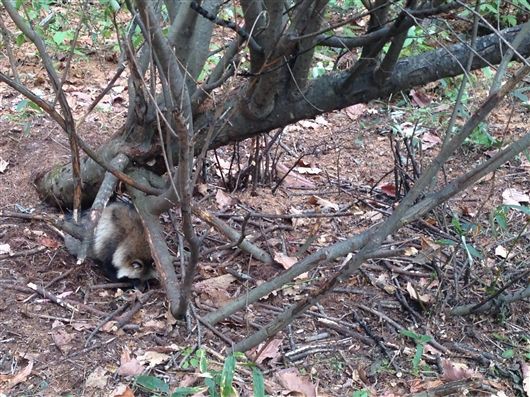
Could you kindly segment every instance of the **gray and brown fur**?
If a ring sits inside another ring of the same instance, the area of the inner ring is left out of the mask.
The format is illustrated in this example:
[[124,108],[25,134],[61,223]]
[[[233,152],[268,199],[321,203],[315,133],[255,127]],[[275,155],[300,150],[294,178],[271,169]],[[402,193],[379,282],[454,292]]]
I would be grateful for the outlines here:
[[[114,280],[148,280],[156,277],[154,270],[149,244],[139,215],[132,206],[116,202],[109,205],[104,209],[94,231],[93,238],[91,242],[88,256],[101,264],[108,277]],[[72,245],[72,238],[65,239],[66,245],[71,254],[77,255],[80,243],[77,239]]]

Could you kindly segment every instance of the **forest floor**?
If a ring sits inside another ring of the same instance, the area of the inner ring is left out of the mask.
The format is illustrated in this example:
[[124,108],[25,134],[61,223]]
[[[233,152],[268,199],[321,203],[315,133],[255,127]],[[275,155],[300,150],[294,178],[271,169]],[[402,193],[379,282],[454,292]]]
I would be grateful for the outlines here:
[[[246,355],[261,368],[269,395],[344,396],[404,396],[437,391],[439,395],[523,395],[530,386],[530,302],[522,299],[496,312],[453,317],[449,311],[458,306],[483,302],[502,286],[512,293],[528,287],[529,217],[516,209],[499,209],[502,204],[528,205],[530,190],[530,161],[522,155],[425,218],[402,229],[386,241],[385,248],[399,250],[402,255],[368,261],[354,276],[259,348]],[[153,396],[133,381],[138,372],[153,375],[170,388],[204,385],[207,377],[221,370],[231,341],[241,340],[272,320],[281,309],[305,296],[340,269],[341,262],[321,265],[256,304],[216,325],[214,332],[192,320],[191,330],[170,317],[163,292],[155,281],[146,292],[112,287],[94,263],[77,266],[56,232],[43,223],[0,217],[0,392],[10,396]],[[209,154],[206,177],[195,193],[200,205],[222,217],[238,231],[241,227],[241,217],[248,211],[264,214],[246,225],[246,233],[258,237],[258,244],[277,259],[278,264],[264,265],[237,250],[212,250],[201,258],[192,301],[199,317],[251,288],[275,277],[299,258],[380,222],[394,207],[399,193],[395,181],[415,174],[404,144],[400,144],[401,174],[395,179],[395,145],[400,133],[414,132],[414,159],[421,170],[440,148],[445,126],[451,111],[448,92],[458,88],[433,84],[393,102],[358,105],[286,127],[266,157],[260,180],[242,182],[235,191],[226,188],[240,166],[244,169],[257,141],[250,141]],[[69,161],[68,139],[55,123],[23,102],[23,96],[0,84],[0,210],[54,214],[60,213],[41,201],[32,185],[35,174]],[[64,88],[77,118],[84,114],[89,104],[109,80],[116,65],[100,54],[75,62]],[[80,128],[79,134],[94,147],[103,143],[122,126],[127,111],[127,83],[122,79]],[[529,128],[530,112],[517,101],[503,103],[488,119],[488,133],[504,145]],[[445,169],[448,181],[488,158],[498,148],[481,146],[477,135]],[[33,52],[20,55],[22,77],[31,89],[48,93],[45,76]],[[251,395],[251,368],[237,363],[234,383],[241,396]],[[223,237],[211,229],[202,250],[227,244]],[[478,84],[469,95],[468,109],[476,108],[485,89]],[[162,217],[172,249],[177,238],[170,217]],[[238,150],[240,164],[230,168],[234,150]],[[199,232],[210,230],[204,223],[196,221]],[[0,59],[0,70],[9,70],[7,60]],[[259,141],[262,148],[272,135]],[[106,320],[117,309],[122,311]]]

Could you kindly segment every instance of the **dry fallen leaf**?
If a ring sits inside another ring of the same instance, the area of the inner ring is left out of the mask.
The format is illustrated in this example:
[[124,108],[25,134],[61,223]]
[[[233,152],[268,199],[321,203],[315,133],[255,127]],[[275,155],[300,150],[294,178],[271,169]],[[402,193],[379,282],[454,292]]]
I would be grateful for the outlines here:
[[479,377],[479,375],[476,371],[469,369],[465,364],[450,362],[452,361],[442,359],[443,378],[448,381],[456,381],[466,379]]
[[[283,180],[283,184],[287,187],[292,188],[308,188],[312,189],[317,187],[314,183],[308,179],[301,176],[291,171]],[[277,163],[276,168],[279,177],[282,178],[286,175],[290,168],[285,165],[281,163]]]
[[64,355],[65,355],[71,350],[73,346],[71,342],[73,341],[74,335],[68,333],[64,328],[60,327],[56,328],[52,334],[52,338],[55,344]]
[[506,259],[508,255],[508,253],[506,249],[501,245],[498,245],[495,250],[495,255],[502,258]]
[[10,245],[6,243],[7,244],[0,244],[0,254],[9,254],[11,255],[12,253]]
[[107,371],[102,367],[98,366],[93,372],[89,374],[86,380],[85,386],[88,388],[104,389],[108,381],[109,375],[106,375]]
[[[33,366],[33,361],[29,359],[27,366],[17,373],[13,375],[4,375],[0,374],[0,393],[6,393],[10,389],[19,384],[27,380],[27,379],[31,373]],[[2,383],[7,383],[3,386]]]
[[329,212],[333,211],[338,212],[339,208],[338,204],[332,202],[326,199],[313,195],[308,198],[308,203],[313,205],[317,205],[319,206],[321,211],[324,212]]
[[530,201],[530,196],[514,188],[509,188],[505,190],[504,190],[502,194],[503,200],[503,204],[508,205],[521,205],[525,203],[529,203]]
[[523,388],[523,389],[528,397],[530,397],[530,367],[527,363],[522,360],[520,361],[521,371],[521,372],[523,376],[523,382],[522,380]]
[[163,363],[167,362],[171,357],[170,355],[154,351],[146,351],[143,355],[137,356],[138,361],[143,364],[149,366],[147,367],[152,368]]
[[230,299],[230,295],[228,291],[228,287],[235,281],[235,277],[229,274],[225,274],[220,276],[207,279],[194,284],[193,286],[194,290],[200,293],[207,295],[210,299],[213,304],[218,305],[222,304]]
[[216,195],[216,201],[220,210],[224,211],[230,208],[236,204],[237,200],[232,197],[222,190],[222,189],[218,189]]
[[298,393],[305,397],[317,397],[316,386],[312,384],[310,380],[300,374],[297,368],[287,368],[282,370],[277,371],[274,376],[280,384],[289,394],[293,393]]
[[274,259],[277,263],[281,264],[284,269],[288,269],[294,265],[298,260],[299,259],[295,257],[291,257],[280,252],[279,252],[274,255]]
[[414,247],[406,247],[405,250],[404,255],[407,256],[414,256],[418,254],[418,250]]
[[349,118],[353,121],[357,120],[362,114],[366,111],[367,107],[365,104],[356,104],[345,108],[344,111]]
[[422,144],[421,146],[423,150],[426,150],[431,148],[442,143],[442,140],[437,136],[428,132],[422,134],[421,139]]
[[282,343],[282,339],[274,339],[267,344],[263,350],[261,350],[261,346],[257,347],[257,351],[260,352],[258,357],[256,357],[255,361],[258,365],[263,362],[267,359],[271,359],[272,361],[276,361],[281,355],[280,348]]
[[120,383],[110,394],[111,397],[135,397],[134,393],[127,385],[121,384]]
[[412,284],[411,282],[407,282],[407,284],[406,288],[411,298],[417,301],[424,303],[429,303],[432,299],[432,297],[428,294],[420,294],[417,290]]
[[126,349],[124,349],[121,356],[120,362],[120,366],[117,371],[118,375],[125,376],[134,376],[139,375],[143,373],[145,368],[136,358],[132,358],[130,352]]
[[424,107],[428,105],[432,100],[426,93],[420,90],[411,89],[410,94],[413,102],[420,107]]
[[0,159],[0,173],[4,173],[6,170],[9,164],[9,162],[1,158]]

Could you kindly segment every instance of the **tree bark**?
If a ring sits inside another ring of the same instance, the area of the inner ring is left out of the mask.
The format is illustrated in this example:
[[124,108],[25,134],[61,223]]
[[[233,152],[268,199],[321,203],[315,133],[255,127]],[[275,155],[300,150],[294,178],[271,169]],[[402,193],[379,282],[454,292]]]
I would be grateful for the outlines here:
[[[293,98],[287,95],[279,96],[270,115],[264,119],[254,119],[244,110],[247,104],[246,99],[236,92],[224,101],[222,105],[224,109],[212,108],[196,115],[194,119],[195,141],[195,152],[199,154],[206,143],[210,149],[222,146],[264,133],[300,120],[314,117],[324,112],[341,109],[354,104],[366,102],[444,78],[456,76],[462,73],[462,65],[466,64],[471,51],[465,43],[451,46],[404,59],[397,63],[392,73],[382,86],[377,85],[373,77],[373,69],[368,70],[358,76],[349,87],[344,88],[344,82],[349,76],[348,72],[328,74],[311,82],[302,98]],[[39,175],[35,181],[39,193],[49,204],[70,207],[73,189],[70,163],[60,167],[55,167],[44,175]],[[471,69],[475,70],[490,65],[498,64],[507,48],[495,33],[478,39]],[[88,203],[93,199],[105,172],[90,160],[84,159],[82,165],[82,174],[84,186],[83,203]],[[119,152],[124,150],[120,145],[121,140],[115,139],[100,149],[100,154],[109,161]],[[526,37],[518,48],[520,54],[525,57],[530,56],[530,37]],[[513,27],[501,32],[504,39],[511,43],[521,27]],[[146,133],[157,128],[153,122],[143,127]],[[215,128],[216,134],[210,142],[206,139],[211,128]],[[226,115],[219,119],[218,114]],[[247,90],[243,86],[242,93]]]

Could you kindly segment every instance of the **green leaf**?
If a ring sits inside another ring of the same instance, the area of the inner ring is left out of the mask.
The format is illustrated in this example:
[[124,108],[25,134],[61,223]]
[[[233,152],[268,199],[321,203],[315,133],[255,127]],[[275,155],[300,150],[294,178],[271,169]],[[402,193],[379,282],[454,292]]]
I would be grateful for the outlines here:
[[448,239],[438,239],[440,240],[436,240],[436,243],[447,246],[452,246],[456,245],[456,242],[452,240]]
[[416,350],[415,355],[412,361],[413,366],[413,370],[416,372],[418,370],[422,355],[423,355],[424,347],[425,346],[421,344],[417,344],[416,346]]
[[15,43],[18,47],[19,46],[26,42],[26,36],[22,33],[21,33],[16,36]]
[[252,371],[253,385],[253,389],[254,397],[265,397],[265,394],[264,379],[263,375],[259,368],[253,366]]
[[514,209],[522,212],[530,216],[530,207],[518,205],[503,205],[503,207],[508,208]]
[[479,259],[483,259],[483,256],[481,252],[472,245],[467,243],[465,245],[467,250],[472,257]]
[[354,397],[367,397],[369,396],[368,391],[363,389],[363,390],[354,391],[353,396]]
[[200,392],[203,388],[199,387],[182,387],[175,389],[175,391],[169,396],[174,397],[184,397],[195,394]]
[[503,352],[501,356],[504,358],[508,359],[513,358],[515,354],[513,349],[508,349]]
[[234,375],[235,371],[236,361],[234,355],[231,355],[226,358],[221,375],[221,393],[222,397],[231,397],[235,395],[235,392],[232,385]]
[[56,31],[53,36],[53,40],[56,45],[60,45],[64,44],[65,40],[67,39],[69,35],[69,31]]
[[141,386],[150,391],[154,392],[161,391],[159,392],[169,393],[169,385],[164,381],[156,377],[147,375],[140,375],[135,378],[136,383]]
[[198,366],[201,373],[204,373],[208,371],[208,363],[204,349],[199,349],[198,351],[197,349],[196,355],[198,359]]

